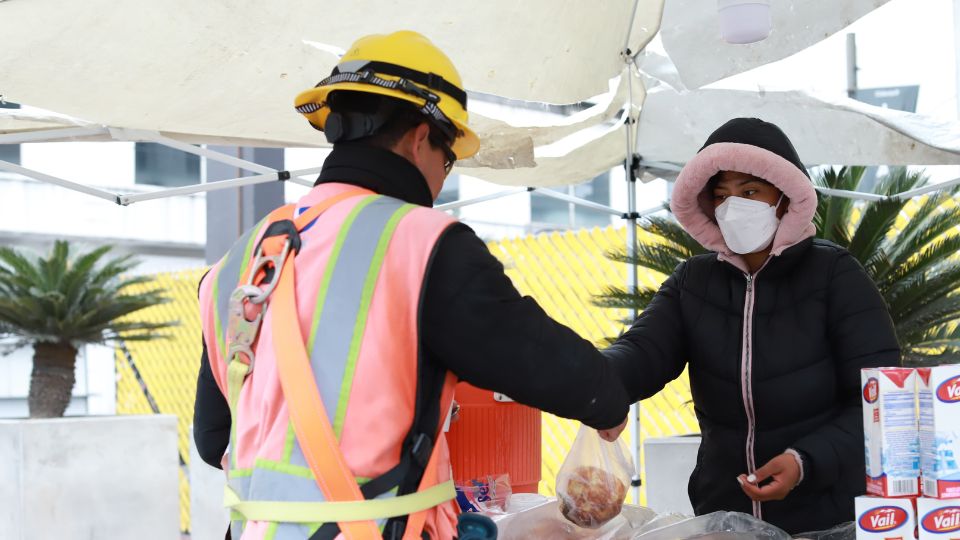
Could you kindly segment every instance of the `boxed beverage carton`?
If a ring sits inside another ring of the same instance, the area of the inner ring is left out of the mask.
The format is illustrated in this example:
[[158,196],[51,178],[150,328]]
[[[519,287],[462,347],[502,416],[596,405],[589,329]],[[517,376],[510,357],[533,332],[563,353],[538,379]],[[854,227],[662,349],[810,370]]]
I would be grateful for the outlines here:
[[867,368],[862,370],[862,399],[865,442],[865,456],[867,493],[879,497],[907,497],[919,495],[920,464],[918,423],[916,402],[917,384],[917,372],[912,368]]
[[919,540],[960,540],[960,500],[921,498],[917,500],[917,515]]
[[921,464],[924,496],[936,498],[960,498],[960,465],[957,460],[960,449],[960,365],[947,365],[930,368],[918,368],[918,390],[920,417]]
[[912,540],[915,536],[916,523],[915,516],[914,499],[906,498],[888,498],[862,496],[855,498],[856,520],[856,540]]

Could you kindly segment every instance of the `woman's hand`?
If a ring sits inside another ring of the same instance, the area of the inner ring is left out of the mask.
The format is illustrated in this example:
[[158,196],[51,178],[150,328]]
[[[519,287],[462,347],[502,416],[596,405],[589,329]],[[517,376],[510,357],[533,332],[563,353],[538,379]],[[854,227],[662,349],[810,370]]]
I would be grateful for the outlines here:
[[[793,455],[785,453],[777,456],[761,467],[752,476],[740,475],[737,479],[743,490],[750,499],[760,502],[782,500],[798,484],[800,477],[800,470],[797,461]],[[759,484],[768,479],[772,480],[761,488]]]

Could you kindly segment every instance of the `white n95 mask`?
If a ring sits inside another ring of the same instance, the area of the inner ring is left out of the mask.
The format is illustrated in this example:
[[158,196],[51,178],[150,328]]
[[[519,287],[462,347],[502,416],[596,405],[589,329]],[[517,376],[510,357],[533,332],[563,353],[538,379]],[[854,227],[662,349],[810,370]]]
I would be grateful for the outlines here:
[[783,198],[782,194],[777,203],[772,206],[763,202],[734,196],[727,197],[725,201],[716,208],[715,213],[717,222],[727,246],[734,252],[738,254],[747,254],[756,252],[764,249],[770,245],[778,229],[780,221],[776,214],[779,205]]

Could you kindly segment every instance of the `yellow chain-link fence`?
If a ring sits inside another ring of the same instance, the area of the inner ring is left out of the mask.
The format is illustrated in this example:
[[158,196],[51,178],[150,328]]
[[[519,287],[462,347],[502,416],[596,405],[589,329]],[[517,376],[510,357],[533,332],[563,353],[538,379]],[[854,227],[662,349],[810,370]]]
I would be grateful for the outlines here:
[[[607,286],[622,286],[626,277],[626,266],[609,261],[603,254],[623,247],[625,239],[624,228],[608,228],[544,234],[489,243],[490,249],[504,264],[510,277],[520,292],[534,297],[552,317],[572,328],[585,338],[602,345],[605,338],[619,334],[624,328],[620,321],[626,313],[594,307],[591,300]],[[200,324],[197,308],[197,286],[203,270],[156,275],[155,281],[141,286],[145,288],[161,287],[167,290],[172,302],[142,311],[142,318],[154,321],[177,320],[180,325],[169,332],[169,339],[140,343],[132,342],[117,351],[117,414],[151,414],[157,412],[176,415],[179,420],[179,449],[182,463],[180,483],[181,530],[189,530],[189,488],[186,471],[189,466],[189,429],[192,422],[196,378],[201,350]],[[689,385],[685,374],[657,395],[641,404],[641,439],[694,432],[698,430],[691,406]],[[577,423],[544,414],[542,441],[543,463],[541,492],[553,495],[555,477],[576,433]],[[656,287],[665,276],[641,271],[640,284]]]

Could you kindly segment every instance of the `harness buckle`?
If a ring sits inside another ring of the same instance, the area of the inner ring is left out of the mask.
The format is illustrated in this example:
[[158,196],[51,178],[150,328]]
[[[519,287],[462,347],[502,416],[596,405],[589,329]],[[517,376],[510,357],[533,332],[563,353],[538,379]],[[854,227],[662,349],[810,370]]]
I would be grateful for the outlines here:
[[[275,255],[266,255],[262,248],[259,249],[250,269],[250,277],[246,286],[250,286],[254,287],[260,291],[257,295],[249,296],[249,301],[255,304],[263,304],[274,290],[278,282],[281,271],[293,244],[292,240],[289,237],[285,242],[279,254]],[[263,282],[255,285],[254,281],[262,270],[266,278]]]
[[410,451],[415,463],[421,468],[425,468],[432,454],[433,448],[433,443],[430,437],[424,433],[420,433],[416,437]]
[[228,324],[226,333],[227,339],[227,358],[237,360],[248,365],[252,372],[254,361],[253,344],[256,340],[263,318],[263,310],[259,308],[253,319],[247,319],[247,302],[261,295],[262,291],[259,287],[252,285],[242,285],[234,290],[231,294],[228,306]]
[[[227,347],[227,358],[237,360],[248,365],[248,371],[252,371],[255,359],[253,345],[257,338],[262,324],[264,312],[264,304],[276,287],[285,262],[289,253],[294,246],[294,240],[287,237],[279,254],[270,256],[266,254],[261,246],[257,245],[257,254],[250,268],[250,276],[247,283],[236,288],[231,294],[228,306]],[[254,283],[262,272],[265,280],[258,284]],[[251,307],[256,314],[248,318]]]

